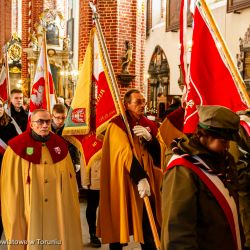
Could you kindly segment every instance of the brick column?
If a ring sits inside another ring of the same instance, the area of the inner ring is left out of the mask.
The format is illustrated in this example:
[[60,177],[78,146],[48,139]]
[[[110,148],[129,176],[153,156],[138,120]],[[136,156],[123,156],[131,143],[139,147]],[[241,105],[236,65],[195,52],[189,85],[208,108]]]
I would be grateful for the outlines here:
[[[117,0],[109,1],[111,0],[98,0],[97,5],[97,9],[100,16],[100,22],[106,42],[107,47],[116,76],[121,72],[121,58],[125,53],[125,41],[128,40],[133,44],[133,60],[130,66],[129,70],[131,74],[135,74],[136,76],[135,80],[130,85],[125,87],[119,84],[121,95],[123,96],[127,89],[134,87],[138,88],[142,91],[143,83],[144,51],[145,45],[145,20],[144,16],[145,6],[138,6],[138,0],[120,0],[118,5]],[[80,14],[79,47],[79,64],[82,64],[89,37],[89,30],[93,27],[91,18],[92,12],[88,4],[89,0],[80,1]]]
[[11,39],[11,19],[12,1],[5,0],[1,0],[0,3],[0,28],[0,59],[4,58],[3,57],[2,49],[5,44]]
[[[28,0],[26,1],[22,1],[22,48],[26,48],[28,47],[29,39],[29,2]],[[39,21],[39,16],[42,12],[44,3],[43,0],[32,0],[31,3],[31,33],[33,29],[34,31],[34,24]],[[24,80],[29,77],[28,74],[28,66],[27,55],[26,53],[22,53],[22,80]]]
[[79,52],[78,56],[79,64],[79,68],[80,68],[83,62],[85,53],[89,40],[89,33],[92,27],[93,27],[92,16],[92,11],[89,6],[89,1],[87,0],[83,0],[79,1]]

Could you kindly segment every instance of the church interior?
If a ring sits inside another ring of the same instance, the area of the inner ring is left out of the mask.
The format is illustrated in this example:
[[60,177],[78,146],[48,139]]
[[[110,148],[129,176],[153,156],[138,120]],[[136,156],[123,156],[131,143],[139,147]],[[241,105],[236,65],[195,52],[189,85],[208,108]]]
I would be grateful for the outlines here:
[[[182,96],[184,87],[182,74],[180,68],[180,48],[179,43],[180,27],[179,22],[180,0],[123,0],[119,1],[97,0],[95,2],[108,51],[118,84],[121,96],[130,88],[139,88],[147,98],[147,112],[159,116],[160,102],[164,109],[170,104],[174,96]],[[2,0],[0,4],[0,12],[1,16],[0,25],[0,44],[1,48],[0,55],[0,67],[4,63],[6,52],[8,56],[10,83],[10,88],[21,88],[25,96],[29,96],[34,77],[42,39],[42,35],[45,29],[47,41],[47,53],[57,95],[66,98],[72,98],[77,84],[79,72],[81,68],[89,38],[90,31],[93,26],[92,11],[89,5],[90,0],[65,0],[61,1],[53,0]],[[250,0],[237,1],[233,0],[208,0],[207,2],[213,14],[234,61],[237,65],[248,90],[250,86],[250,22]],[[189,25],[187,29],[187,46],[191,47],[192,18],[189,14],[188,21]],[[125,60],[129,60],[129,64],[124,64]]]

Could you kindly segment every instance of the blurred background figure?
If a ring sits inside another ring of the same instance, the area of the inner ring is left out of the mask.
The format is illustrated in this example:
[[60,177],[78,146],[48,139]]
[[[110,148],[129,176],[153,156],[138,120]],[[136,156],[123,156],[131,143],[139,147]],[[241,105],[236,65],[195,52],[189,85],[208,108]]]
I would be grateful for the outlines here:
[[236,163],[238,176],[238,182],[239,204],[239,208],[241,220],[245,236],[245,246],[244,250],[250,249],[250,109],[246,110],[237,112],[240,118],[240,122],[239,137],[237,142],[230,141],[230,152],[234,157]]
[[178,96],[174,96],[171,103],[167,109],[166,110],[164,114],[164,117],[162,118],[164,118],[169,114],[181,106],[181,98]]
[[2,99],[0,97],[0,166],[1,166],[3,154],[7,146],[9,140],[18,135],[18,134],[10,116],[5,112],[4,108],[4,104]]
[[71,105],[72,99],[71,98],[67,98],[66,100],[65,98],[65,106],[67,107],[68,111]]
[[30,99],[26,97],[24,97],[23,100],[23,108],[24,110],[27,114],[28,116],[29,112]]
[[[0,97],[0,170],[1,168],[3,155],[7,147],[8,143],[9,140],[18,135],[18,134],[10,116],[5,112],[4,108],[4,104],[2,99]],[[3,231],[2,219],[0,219],[0,239]]]
[[100,187],[100,173],[101,157],[97,158],[99,159],[94,160],[87,172],[85,165],[83,168],[83,179],[82,184],[85,189],[87,189],[87,204],[86,215],[87,221],[89,228],[90,242],[91,246],[98,248],[101,247],[101,242],[96,235],[96,217],[97,209],[99,205]]
[[65,104],[64,98],[62,97],[57,97],[57,103],[61,104]]

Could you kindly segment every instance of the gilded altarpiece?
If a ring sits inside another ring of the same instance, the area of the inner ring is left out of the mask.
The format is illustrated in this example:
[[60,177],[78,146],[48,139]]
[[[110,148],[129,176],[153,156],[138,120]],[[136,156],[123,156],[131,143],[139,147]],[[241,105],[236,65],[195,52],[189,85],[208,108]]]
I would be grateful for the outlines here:
[[72,70],[72,65],[70,57],[72,59],[71,42],[69,37],[65,36],[65,21],[60,11],[54,10],[46,10],[41,14],[39,22],[35,26],[35,30],[31,35],[30,43],[28,47],[23,50],[27,53],[28,67],[30,78],[30,88],[31,88],[35,76],[36,68],[37,61],[40,53],[40,49],[42,42],[42,38],[44,30],[46,31],[47,45],[47,53],[54,83],[57,96],[62,96],[65,98],[69,98],[73,96],[74,91],[71,76],[69,72]]

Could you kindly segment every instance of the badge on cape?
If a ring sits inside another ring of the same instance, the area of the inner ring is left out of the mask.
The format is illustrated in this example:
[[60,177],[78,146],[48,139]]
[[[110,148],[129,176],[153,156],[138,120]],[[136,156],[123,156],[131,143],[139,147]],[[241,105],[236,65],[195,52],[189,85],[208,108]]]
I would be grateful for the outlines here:
[[55,147],[54,149],[57,154],[61,154],[61,150],[60,147]]
[[26,150],[27,155],[32,155],[34,152],[34,148],[32,147],[27,147]]

